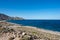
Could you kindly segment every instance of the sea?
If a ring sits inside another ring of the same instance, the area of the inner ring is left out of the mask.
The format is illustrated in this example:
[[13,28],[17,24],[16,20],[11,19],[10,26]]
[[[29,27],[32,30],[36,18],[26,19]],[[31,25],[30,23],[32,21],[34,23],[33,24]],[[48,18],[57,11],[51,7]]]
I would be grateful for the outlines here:
[[60,20],[8,20],[6,21],[18,24],[25,26],[30,26],[40,28],[48,30],[56,31],[60,32]]

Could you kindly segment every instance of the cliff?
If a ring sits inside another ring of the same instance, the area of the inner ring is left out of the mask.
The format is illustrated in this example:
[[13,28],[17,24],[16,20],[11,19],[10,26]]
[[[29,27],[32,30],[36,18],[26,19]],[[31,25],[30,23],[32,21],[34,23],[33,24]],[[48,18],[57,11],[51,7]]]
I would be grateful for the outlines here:
[[7,15],[0,13],[0,20],[23,20],[23,18],[17,17],[11,17]]

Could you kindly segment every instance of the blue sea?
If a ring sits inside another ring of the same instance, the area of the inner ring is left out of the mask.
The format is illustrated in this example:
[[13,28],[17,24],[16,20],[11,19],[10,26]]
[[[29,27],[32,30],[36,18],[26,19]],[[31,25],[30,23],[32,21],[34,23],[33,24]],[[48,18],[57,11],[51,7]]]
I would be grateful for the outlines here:
[[21,24],[25,26],[33,26],[39,28],[40,28],[48,30],[56,31],[60,32],[60,20],[8,20],[8,22],[17,23],[17,24]]

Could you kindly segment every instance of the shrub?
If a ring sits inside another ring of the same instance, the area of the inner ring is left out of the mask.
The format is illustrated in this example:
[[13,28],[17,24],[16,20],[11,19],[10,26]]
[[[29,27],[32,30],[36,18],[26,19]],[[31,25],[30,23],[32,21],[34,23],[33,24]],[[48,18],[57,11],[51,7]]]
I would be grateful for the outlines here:
[[15,37],[10,37],[9,40],[13,40],[14,38]]

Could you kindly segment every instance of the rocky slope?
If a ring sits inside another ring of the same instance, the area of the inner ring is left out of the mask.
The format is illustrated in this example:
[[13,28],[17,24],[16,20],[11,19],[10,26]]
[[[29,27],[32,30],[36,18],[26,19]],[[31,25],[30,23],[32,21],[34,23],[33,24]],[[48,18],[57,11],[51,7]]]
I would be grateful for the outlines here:
[[53,33],[54,32],[50,33],[47,31],[46,32],[41,30],[42,29],[38,30],[37,28],[33,28],[28,26],[29,27],[25,26],[22,26],[17,24],[6,22],[0,22],[0,40],[60,40],[60,35],[55,34],[55,32]]
[[23,20],[23,18],[17,17],[11,17],[7,15],[0,13],[0,20]]

